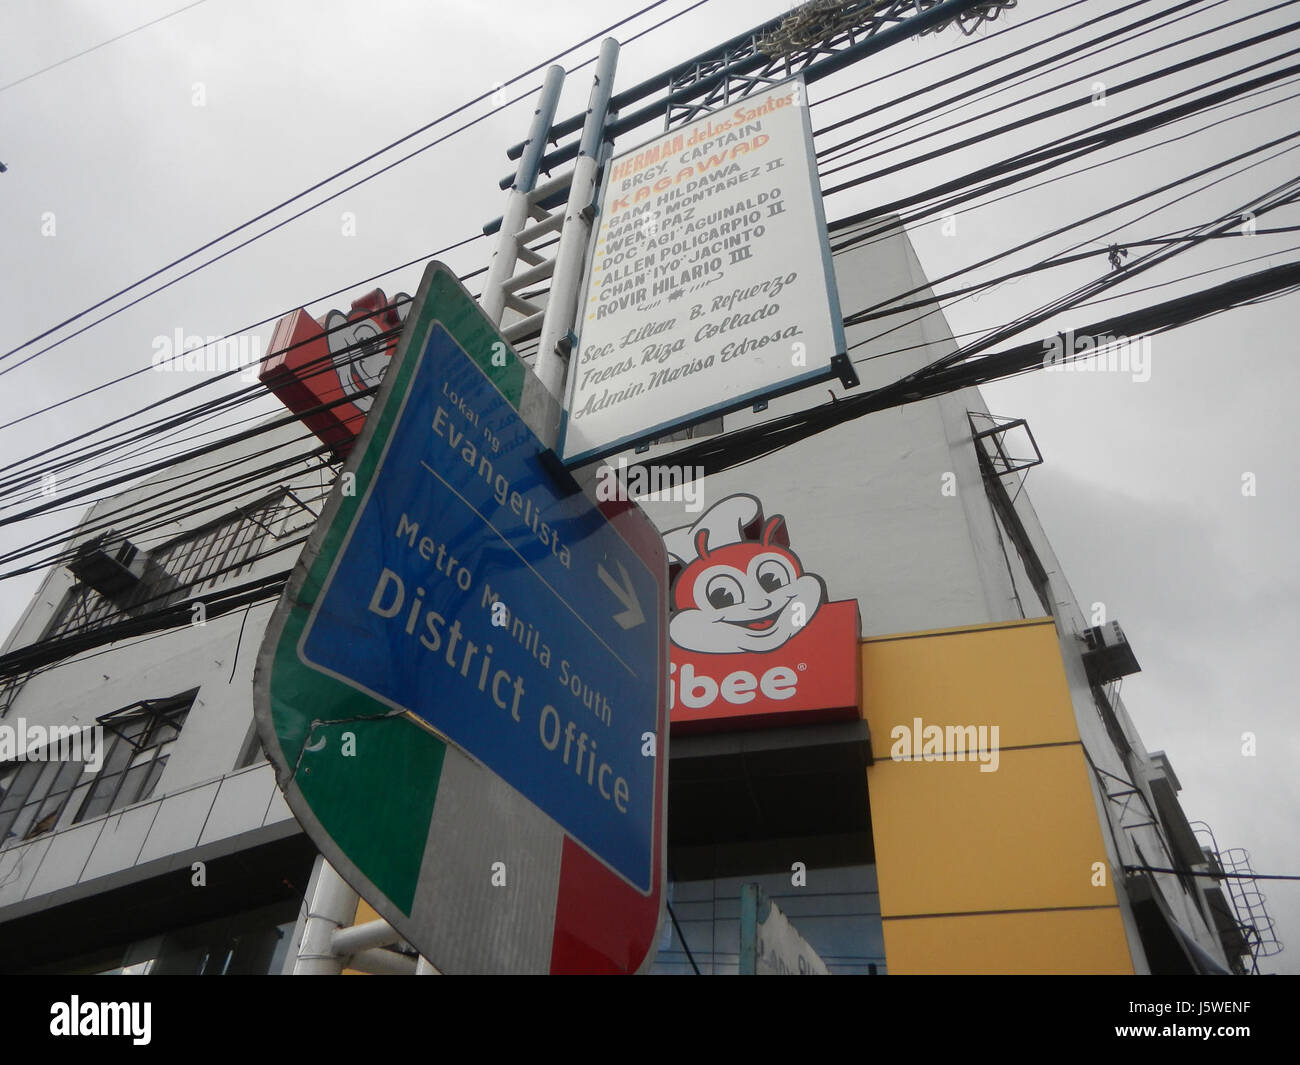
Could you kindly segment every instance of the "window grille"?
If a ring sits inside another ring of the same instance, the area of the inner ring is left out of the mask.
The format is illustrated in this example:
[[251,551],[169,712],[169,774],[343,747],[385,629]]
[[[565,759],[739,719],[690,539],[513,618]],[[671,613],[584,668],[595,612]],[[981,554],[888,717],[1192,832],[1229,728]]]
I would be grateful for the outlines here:
[[250,571],[269,538],[278,537],[275,526],[288,514],[303,512],[304,522],[314,521],[315,514],[286,489],[277,489],[275,493],[201,528],[185,534],[158,548],[151,554],[145,579],[130,600],[119,606],[90,587],[79,583],[70,589],[43,638],[47,639],[73,632],[89,631],[144,611],[153,611],[205,592]]
[[266,538],[270,535],[285,503],[286,493],[281,489],[272,497],[166,545],[153,553],[152,558],[178,585],[177,591],[167,598],[169,602],[198,595],[215,587],[223,581],[243,575],[249,571]]

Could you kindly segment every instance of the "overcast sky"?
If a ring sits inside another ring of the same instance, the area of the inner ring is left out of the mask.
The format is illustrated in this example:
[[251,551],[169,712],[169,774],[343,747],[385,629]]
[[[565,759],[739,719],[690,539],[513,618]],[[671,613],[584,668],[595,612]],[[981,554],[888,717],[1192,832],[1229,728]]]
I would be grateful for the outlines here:
[[[646,5],[623,0],[596,3],[211,0],[31,78],[31,74],[184,6],[187,0],[4,0],[0,19],[0,263],[0,350],[6,351],[429,121],[505,83],[505,100],[540,85],[540,75],[510,79]],[[1287,674],[1300,639],[1294,547],[1299,428],[1282,402],[1300,383],[1294,352],[1300,297],[1291,295],[1153,338],[1149,373],[1036,373],[984,389],[994,413],[1027,418],[1046,461],[1029,476],[1029,491],[1084,610],[1099,602],[1123,625],[1144,670],[1124,682],[1123,697],[1147,747],[1169,753],[1189,818],[1209,821],[1221,847],[1247,847],[1258,872],[1300,874],[1297,702]],[[971,39],[952,29],[893,47],[811,87],[814,130],[869,108],[880,113],[817,138],[819,150],[869,128],[916,122],[916,109],[952,97],[971,104],[868,150],[899,149],[842,173],[822,175],[824,187],[1015,121],[1016,129],[826,198],[832,222],[1220,77],[1299,45],[1294,33],[1124,93],[1123,80],[1287,24],[1291,4],[1236,27],[1214,29],[1271,4],[1205,0],[1154,25],[1147,35],[983,102],[973,91],[1032,61],[1174,6],[1175,0],[1151,0],[1107,21],[1121,0],[1093,0],[987,44],[969,42],[1063,6],[1066,0],[1024,0]],[[494,115],[491,97],[408,142],[408,152],[476,117],[484,120],[10,373],[18,357],[0,361],[0,423],[149,364],[160,335],[220,336],[306,303],[317,317],[374,285],[315,304],[316,298],[473,235],[503,208],[504,149],[525,136],[533,93]],[[1300,91],[1294,76],[1277,88],[1047,174],[1105,161],[1105,165],[911,231],[925,272],[934,279],[1294,130],[1295,101],[1232,117]],[[1225,216],[1298,174],[1295,140],[935,287],[940,293],[1063,253],[1166,235]],[[1156,287],[1065,314],[1018,337],[1027,341],[1297,258],[1300,233],[1213,240],[1114,290]],[[782,0],[712,0],[623,48],[616,88],[628,86],[792,6]],[[149,373],[0,431],[0,458],[6,464],[177,390],[174,375]],[[948,303],[947,320],[960,339],[1027,313],[1108,271],[1105,254]],[[1300,943],[1300,882],[1263,884],[1282,942]],[[75,523],[77,508],[0,531],[0,552]],[[1040,40],[1043,48],[901,105],[900,96]],[[0,582],[0,629],[8,631],[38,584],[33,576]],[[443,258],[461,273],[486,265],[492,246],[485,238]],[[614,32],[622,41],[691,3],[671,0]],[[560,112],[585,108],[590,67],[568,79]],[[1055,104],[1085,99],[1087,105],[1043,123],[1024,119]],[[389,292],[416,288],[419,264],[379,283]],[[1136,54],[1212,28],[1209,36],[1128,64]],[[984,120],[980,113],[1043,88],[1049,94]],[[1258,220],[1259,227],[1300,224],[1293,205]],[[1300,972],[1300,948],[1264,964],[1273,971]],[[596,42],[562,58],[570,68],[595,56]],[[1242,733],[1256,733],[1257,754],[1242,756]],[[337,181],[297,205],[297,210],[344,186]],[[1122,160],[1120,155],[1176,136],[1181,139]],[[376,170],[401,152],[371,162],[350,179]],[[825,98],[866,81],[864,89],[827,103]],[[238,239],[289,216],[281,210]]]

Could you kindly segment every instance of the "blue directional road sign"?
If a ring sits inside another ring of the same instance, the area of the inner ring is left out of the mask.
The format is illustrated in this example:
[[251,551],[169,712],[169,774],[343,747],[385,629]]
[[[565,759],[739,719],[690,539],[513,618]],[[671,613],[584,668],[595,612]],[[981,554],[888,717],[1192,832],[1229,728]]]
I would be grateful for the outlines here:
[[[667,736],[664,706],[666,569],[658,536],[639,510],[613,522],[564,471],[518,410],[539,404],[536,383],[455,281],[430,269],[382,391],[321,523],[267,638],[262,660],[271,688],[259,709],[291,805],[311,822],[337,821],[330,844],[351,833],[358,842],[326,853],[355,884],[382,881],[380,913],[420,909],[421,881],[461,860],[433,845],[460,833],[474,837],[476,808],[488,821],[505,794],[496,782],[477,798],[462,786],[450,797],[445,757],[412,797],[416,825],[436,823],[401,873],[386,870],[334,790],[311,799],[327,779],[344,788],[352,770],[360,796],[384,787],[386,766],[347,766],[345,731],[350,713],[369,727],[400,717],[463,755],[496,778],[533,807],[537,839],[504,848],[496,862],[469,863],[471,877],[501,866],[499,888],[538,866],[537,889],[555,902],[554,946],[565,939],[565,878],[578,867],[558,844],[577,845],[658,912],[665,778],[657,745]],[[410,772],[401,751],[388,751],[394,773]],[[330,728],[338,751],[319,744]],[[438,966],[436,940],[426,955]],[[517,966],[547,969],[535,959]]]

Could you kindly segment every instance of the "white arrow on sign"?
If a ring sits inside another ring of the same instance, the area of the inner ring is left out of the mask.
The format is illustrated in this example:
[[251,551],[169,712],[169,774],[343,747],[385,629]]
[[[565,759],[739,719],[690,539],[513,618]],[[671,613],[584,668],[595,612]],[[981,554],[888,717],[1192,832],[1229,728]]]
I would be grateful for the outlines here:
[[617,563],[622,580],[621,586],[602,564],[598,564],[597,571],[600,579],[619,601],[625,609],[612,617],[625,631],[645,622],[645,617],[628,573],[622,563]]

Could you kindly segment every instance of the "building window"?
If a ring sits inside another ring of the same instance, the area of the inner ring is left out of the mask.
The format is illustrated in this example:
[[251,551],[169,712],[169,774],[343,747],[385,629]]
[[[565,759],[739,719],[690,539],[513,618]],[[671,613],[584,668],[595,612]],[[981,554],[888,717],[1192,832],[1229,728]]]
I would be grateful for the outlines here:
[[67,592],[54,618],[42,638],[48,639],[77,631],[89,631],[122,617],[123,611],[109,599],[85,584],[76,584]]
[[35,838],[54,829],[69,798],[76,786],[84,781],[84,762],[47,760],[57,756],[61,752],[47,747],[27,754],[28,760],[0,764],[0,848]]
[[272,530],[285,504],[286,493],[279,489],[273,496],[242,509],[238,514],[223,519],[162,547],[153,553],[152,558],[179,587],[165,602],[186,598],[214,588],[222,581],[242,575],[251,569],[266,537],[275,535]]
[[71,754],[94,756],[94,748],[87,749],[84,742],[53,741],[45,747],[25,753],[24,760],[0,763],[0,848],[31,840],[55,829],[69,804],[78,810],[72,824],[151,798],[197,694],[198,688],[166,699],[146,700],[100,717],[96,724],[103,728],[99,772],[87,780],[85,758],[63,758]]
[[147,700],[103,716],[97,722],[104,727],[103,764],[83,800],[73,823],[90,819],[152,797],[185,720],[193,705],[198,689],[196,688],[168,699]]
[[[247,573],[257,561],[267,539],[297,531],[316,516],[288,490],[281,489],[219,520],[164,544],[150,554],[144,577],[134,589],[116,601],[80,582],[70,589],[42,639],[47,639],[73,632],[89,631],[140,613],[154,611],[217,587],[220,583]],[[279,533],[274,530],[279,521],[301,510],[305,521],[296,528]]]

